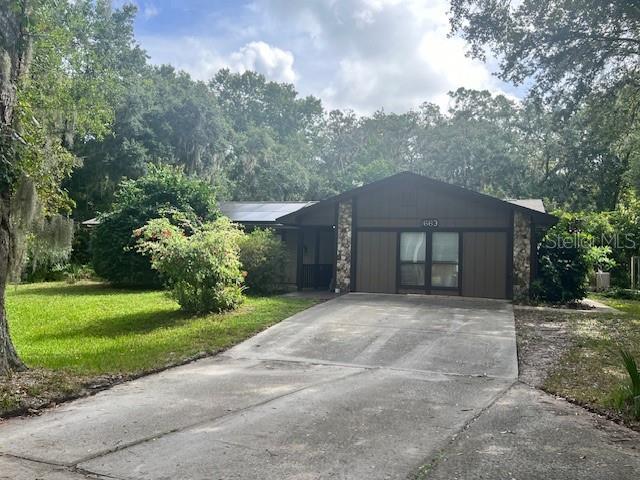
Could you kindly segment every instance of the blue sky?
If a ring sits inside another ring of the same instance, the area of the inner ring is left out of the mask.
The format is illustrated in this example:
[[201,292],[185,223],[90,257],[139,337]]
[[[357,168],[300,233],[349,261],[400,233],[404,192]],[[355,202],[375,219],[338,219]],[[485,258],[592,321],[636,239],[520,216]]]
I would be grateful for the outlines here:
[[386,111],[402,112],[428,101],[447,107],[447,92],[461,86],[487,89],[517,97],[519,91],[493,77],[489,66],[465,56],[465,44],[460,38],[448,38],[447,0],[441,0],[167,0],[135,0],[139,10],[136,26],[136,37],[154,63],[169,63],[188,72],[197,79],[207,80],[220,68],[227,67],[234,71],[256,70],[273,80],[294,83],[301,94],[319,96],[327,108],[343,108],[366,114],[382,108]]

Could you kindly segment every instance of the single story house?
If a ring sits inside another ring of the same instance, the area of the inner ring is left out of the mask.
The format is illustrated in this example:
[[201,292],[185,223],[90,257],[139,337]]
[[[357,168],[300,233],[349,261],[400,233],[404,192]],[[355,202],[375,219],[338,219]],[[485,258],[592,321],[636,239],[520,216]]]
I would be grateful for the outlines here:
[[[269,227],[276,231],[286,246],[289,258],[287,265],[286,282],[290,288],[334,290],[338,292],[409,293],[432,294],[504,299],[526,298],[536,273],[536,229],[546,229],[559,220],[546,212],[540,199],[503,200],[409,172],[403,172],[320,201],[294,202],[222,202],[218,205],[222,213],[246,228]],[[96,225],[99,221],[94,218],[81,223],[88,227]]]
[[521,298],[528,295],[530,286],[536,272],[535,241],[537,228],[545,228],[557,222],[557,218],[547,213],[541,200],[502,200],[406,171],[318,202],[221,202],[220,209],[226,215],[247,227],[272,227],[279,233],[289,252],[287,283],[298,288],[334,289],[339,292],[416,293],[506,299]]

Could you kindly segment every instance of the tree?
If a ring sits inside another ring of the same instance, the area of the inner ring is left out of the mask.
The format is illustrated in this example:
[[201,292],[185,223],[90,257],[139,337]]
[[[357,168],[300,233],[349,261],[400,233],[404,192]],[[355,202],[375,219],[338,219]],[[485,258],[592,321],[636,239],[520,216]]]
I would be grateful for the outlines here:
[[550,95],[556,100],[562,99],[568,104],[577,105],[577,101],[595,89],[604,86],[608,87],[634,79],[640,54],[640,6],[636,1],[620,0],[605,1],[597,0],[526,0],[519,2],[484,0],[451,0],[451,22],[452,32],[461,34],[469,43],[472,56],[485,59],[488,47],[500,60],[499,76],[506,81],[518,84],[533,78],[533,90],[535,94]]
[[210,86],[217,95],[222,108],[232,127],[235,132],[243,132],[252,127],[261,127],[268,126],[273,130],[278,141],[282,141],[294,133],[310,129],[319,121],[323,112],[320,100],[312,96],[299,98],[294,86],[290,84],[267,81],[263,75],[250,71],[242,73],[232,73],[227,69],[221,69],[210,82]]
[[527,193],[530,183],[528,156],[528,145],[523,142],[523,133],[521,124],[522,110],[520,106],[501,95],[493,95],[486,91],[478,91],[461,88],[450,93],[451,105],[446,116],[438,117],[436,123],[426,124],[418,145],[423,157],[419,168],[419,172],[433,177],[468,188],[502,197],[518,197]]
[[155,166],[149,164],[146,175],[134,180],[123,180],[116,193],[112,211],[100,217],[100,223],[94,230],[91,240],[94,270],[101,277],[114,284],[129,286],[157,287],[163,283],[156,272],[152,270],[150,259],[136,251],[133,231],[144,226],[149,220],[166,217],[185,231],[191,231],[204,221],[216,218],[218,212],[213,190],[207,182],[186,176],[181,168],[165,165]]
[[[19,239],[12,216],[22,211],[33,212],[37,207],[42,215],[52,215],[70,208],[71,202],[60,184],[77,162],[69,150],[75,140],[101,137],[108,131],[113,115],[113,102],[117,100],[125,87],[122,80],[126,71],[121,62],[125,57],[144,61],[144,53],[133,43],[132,24],[135,8],[127,6],[115,11],[107,0],[54,1],[50,0],[0,0],[0,201],[0,374],[23,368],[10,339],[4,301],[7,278]],[[18,184],[25,181],[32,182],[35,194],[22,199],[14,197]],[[26,201],[28,205],[20,205],[19,201]]]
[[594,0],[525,0],[521,2],[500,2],[484,0],[451,0],[451,29],[469,42],[471,55],[484,60],[489,51],[499,59],[498,77],[513,83],[530,85],[529,100],[539,99],[552,108],[540,117],[548,119],[545,142],[549,140],[543,162],[547,168],[543,187],[561,203],[584,208],[613,209],[630,180],[637,192],[640,151],[640,130],[637,119],[640,102],[640,80],[637,67],[640,56],[640,3],[623,0],[604,1]]
[[17,95],[18,88],[28,73],[31,60],[32,40],[30,29],[33,15],[32,4],[26,0],[19,2],[3,0],[1,5],[0,52],[0,134],[0,305],[0,374],[5,374],[12,370],[19,370],[24,368],[11,341],[5,307],[5,290],[10,267],[12,232],[10,221],[11,195],[16,183],[18,172],[17,165],[16,108],[18,100]]
[[154,67],[140,66],[121,102],[117,105],[112,131],[103,138],[92,139],[78,144],[74,152],[83,159],[83,165],[76,170],[66,185],[77,204],[73,215],[84,220],[109,209],[118,184],[124,178],[135,179],[145,174],[145,165],[149,163],[178,165],[183,167],[188,174],[197,175],[214,183],[221,180],[229,147],[229,130],[214,94],[204,83],[195,81],[186,73],[177,71],[169,66]]
[[231,146],[225,170],[227,181],[227,196],[237,199],[268,200],[301,200],[308,189],[308,171],[314,155],[315,143],[323,113],[321,101],[311,96],[300,98],[293,85],[267,81],[263,75],[249,71],[239,75],[224,69],[218,72],[208,85],[216,95],[232,132],[229,141]]

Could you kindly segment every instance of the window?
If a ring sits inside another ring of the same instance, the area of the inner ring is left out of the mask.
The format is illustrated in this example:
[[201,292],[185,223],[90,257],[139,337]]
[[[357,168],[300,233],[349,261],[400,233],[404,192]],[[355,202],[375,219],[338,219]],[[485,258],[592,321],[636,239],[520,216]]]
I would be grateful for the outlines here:
[[432,235],[432,255],[431,284],[434,287],[447,288],[458,288],[459,234],[454,232],[434,232]]
[[423,287],[425,283],[426,236],[426,232],[402,232],[400,235],[400,283],[403,286],[416,287]]

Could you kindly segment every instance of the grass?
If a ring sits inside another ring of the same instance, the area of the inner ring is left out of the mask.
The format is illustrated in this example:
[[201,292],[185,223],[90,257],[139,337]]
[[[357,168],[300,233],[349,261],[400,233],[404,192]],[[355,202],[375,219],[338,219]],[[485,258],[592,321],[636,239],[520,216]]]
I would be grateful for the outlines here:
[[640,424],[634,417],[630,408],[625,408],[620,401],[620,393],[629,383],[629,377],[625,369],[620,353],[621,349],[628,350],[636,359],[640,359],[640,302],[633,300],[619,300],[597,297],[601,301],[620,310],[621,314],[606,313],[578,314],[567,316],[567,323],[571,338],[571,346],[553,371],[544,382],[544,389],[621,420],[637,428]]
[[[115,289],[100,283],[91,282],[81,284],[47,283],[13,286],[7,289],[7,307],[12,338],[23,361],[36,372],[44,372],[42,381],[32,379],[27,386],[19,386],[20,394],[24,396],[24,390],[35,389],[42,383],[45,391],[54,374],[66,375],[66,380],[54,379],[55,383],[67,384],[67,390],[76,391],[77,379],[87,380],[100,375],[133,376],[183,362],[194,357],[223,350],[313,304],[314,300],[299,298],[275,297],[248,297],[242,306],[234,312],[201,316],[188,316],[180,311],[177,304],[160,291],[142,291]],[[4,393],[0,383],[0,412],[10,410],[9,404],[15,406],[16,391],[7,389],[6,380]]]

